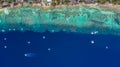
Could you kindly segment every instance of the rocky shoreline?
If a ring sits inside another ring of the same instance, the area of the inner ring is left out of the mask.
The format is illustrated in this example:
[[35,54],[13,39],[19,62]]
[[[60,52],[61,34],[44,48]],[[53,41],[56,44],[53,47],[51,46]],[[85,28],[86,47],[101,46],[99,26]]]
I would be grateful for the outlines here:
[[[27,6],[36,7],[40,8],[38,7],[45,9],[52,9],[50,8],[55,9],[61,9],[66,7],[67,8],[72,8],[86,6],[87,7],[99,9],[99,8],[105,10],[113,11],[118,12],[120,12],[120,7],[119,9],[120,5],[108,4],[97,4],[99,3],[93,4],[89,4],[81,3],[73,5],[63,5],[49,6],[41,6],[41,4],[39,4],[33,3],[32,5],[25,3],[24,2],[23,6]],[[11,8],[12,7],[4,7],[6,8],[13,9],[22,7],[22,5],[20,4],[19,4],[15,6]],[[3,11],[4,8],[1,8],[0,11]]]

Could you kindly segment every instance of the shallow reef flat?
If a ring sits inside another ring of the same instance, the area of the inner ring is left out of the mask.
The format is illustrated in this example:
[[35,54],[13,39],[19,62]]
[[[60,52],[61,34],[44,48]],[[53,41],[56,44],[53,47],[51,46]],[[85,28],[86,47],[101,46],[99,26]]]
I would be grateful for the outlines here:
[[69,32],[84,33],[88,34],[92,31],[96,31],[95,30],[99,31],[99,34],[111,34],[120,35],[120,13],[118,12],[105,9],[101,8],[96,8],[85,6],[74,6],[74,8],[68,6],[63,8],[53,8],[44,9],[43,7],[39,7],[23,6],[25,7],[13,8],[15,9],[5,8],[0,11],[0,30],[10,31],[9,30],[9,29],[13,29],[25,31],[28,30],[36,32],[43,32],[48,31],[53,32],[54,29],[54,32],[64,31]]

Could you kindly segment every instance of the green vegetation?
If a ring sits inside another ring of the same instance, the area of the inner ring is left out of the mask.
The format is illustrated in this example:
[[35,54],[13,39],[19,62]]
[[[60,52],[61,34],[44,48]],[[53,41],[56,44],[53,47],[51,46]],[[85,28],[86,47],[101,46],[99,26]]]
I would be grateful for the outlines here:
[[0,4],[3,3],[3,2],[4,1],[0,0]]
[[107,2],[115,4],[120,4],[120,0],[97,0],[97,3],[103,4]]
[[68,5],[70,2],[70,0],[65,0],[64,3]]
[[[96,1],[96,3],[105,4],[107,2],[115,4],[120,4],[120,0],[97,0],[92,0],[89,2],[86,1],[88,0],[79,0],[79,2],[89,3],[93,3],[93,2],[94,1],[94,4]],[[52,0],[52,5],[59,5],[60,3],[63,4],[69,4],[70,2],[70,0]],[[13,2],[17,2],[19,0],[0,0],[0,3],[3,3],[4,1],[9,3]],[[43,0],[32,0],[35,2],[41,2]],[[24,0],[26,2],[29,0]]]
[[60,0],[56,0],[56,5],[59,5],[60,4]]
[[56,4],[54,1],[50,4],[53,6],[57,5]]
[[33,3],[32,2],[29,3],[32,7]]
[[13,1],[11,0],[5,0],[9,3],[11,3]]
[[112,0],[112,3],[116,4],[120,4],[120,0]]

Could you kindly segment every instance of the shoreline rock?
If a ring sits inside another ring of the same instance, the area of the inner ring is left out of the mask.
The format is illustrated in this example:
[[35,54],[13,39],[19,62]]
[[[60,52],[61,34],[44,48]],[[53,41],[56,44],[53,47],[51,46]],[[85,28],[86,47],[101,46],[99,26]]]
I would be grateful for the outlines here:
[[[97,9],[101,9],[111,11],[120,12],[120,7],[119,9],[120,5],[108,4],[96,4],[98,3],[94,4],[89,4],[81,3],[73,5],[63,5],[49,6],[41,6],[41,4],[37,3],[39,4],[34,3],[31,5],[26,3],[25,2],[23,6],[27,6],[36,7],[40,8],[38,7],[45,9],[58,9],[65,8],[69,8],[82,7],[83,6]],[[17,5],[12,8],[10,7],[4,7],[6,8],[13,9],[22,7],[22,5],[20,4]],[[1,8],[0,11],[3,11],[4,8]]]

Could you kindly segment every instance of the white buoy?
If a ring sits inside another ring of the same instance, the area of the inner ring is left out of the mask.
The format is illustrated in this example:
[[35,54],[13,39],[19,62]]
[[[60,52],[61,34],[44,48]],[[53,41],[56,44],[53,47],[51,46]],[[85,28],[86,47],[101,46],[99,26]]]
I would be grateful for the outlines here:
[[91,40],[91,44],[94,44],[95,43],[94,40]]

